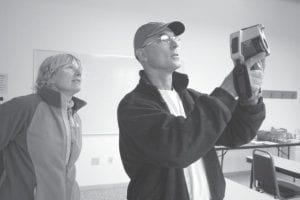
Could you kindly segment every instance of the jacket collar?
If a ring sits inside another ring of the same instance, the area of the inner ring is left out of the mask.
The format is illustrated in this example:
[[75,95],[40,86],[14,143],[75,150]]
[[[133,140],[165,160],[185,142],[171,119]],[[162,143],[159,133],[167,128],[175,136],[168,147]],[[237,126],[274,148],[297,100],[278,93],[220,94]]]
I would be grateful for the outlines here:
[[[178,93],[179,94],[181,94],[183,90],[187,88],[189,81],[188,76],[185,74],[184,74],[177,72],[173,72],[172,79],[173,82],[172,85],[174,88]],[[141,91],[145,91],[151,93],[156,94],[158,90],[150,81],[147,76],[144,70],[140,70],[139,75],[140,75],[140,79],[138,88],[142,89],[141,90]]]
[[[61,94],[58,92],[49,88],[45,87],[44,87],[37,91],[37,93],[43,100],[44,101],[48,104],[56,107],[61,108],[62,104],[61,99]],[[74,103],[73,109],[74,111],[78,111],[81,108],[86,105],[86,102],[78,98],[73,96],[72,99]]]

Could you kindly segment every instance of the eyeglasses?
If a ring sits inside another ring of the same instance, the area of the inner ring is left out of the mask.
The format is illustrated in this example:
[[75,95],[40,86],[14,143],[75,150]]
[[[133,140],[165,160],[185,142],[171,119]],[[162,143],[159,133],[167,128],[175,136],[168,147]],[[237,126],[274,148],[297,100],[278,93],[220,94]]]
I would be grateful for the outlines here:
[[176,36],[170,36],[166,34],[165,34],[161,35],[161,36],[154,39],[155,40],[150,41],[142,46],[143,48],[155,42],[159,42],[168,44],[172,42],[170,41],[180,42],[180,38]]

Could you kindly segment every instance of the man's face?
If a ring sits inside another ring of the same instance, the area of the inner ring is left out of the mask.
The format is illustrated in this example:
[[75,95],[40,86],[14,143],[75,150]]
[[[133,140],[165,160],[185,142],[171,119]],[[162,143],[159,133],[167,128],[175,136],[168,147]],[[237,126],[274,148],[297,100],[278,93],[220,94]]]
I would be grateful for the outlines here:
[[161,71],[172,72],[179,68],[181,64],[178,51],[178,42],[179,38],[175,37],[173,32],[169,30],[166,30],[162,32],[147,39],[144,44],[144,52],[147,59],[146,61],[149,66],[156,69]]
[[67,95],[73,96],[75,94],[80,91],[81,87],[81,79],[82,69],[75,60],[71,63],[67,64],[60,67],[56,70],[51,78],[52,87],[60,92],[61,92]]

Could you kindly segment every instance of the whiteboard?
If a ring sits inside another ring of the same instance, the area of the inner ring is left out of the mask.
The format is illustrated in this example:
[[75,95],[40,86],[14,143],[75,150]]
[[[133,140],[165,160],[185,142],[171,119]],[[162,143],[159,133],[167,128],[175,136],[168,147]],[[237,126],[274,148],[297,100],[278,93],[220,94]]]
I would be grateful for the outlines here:
[[[71,53],[81,60],[82,68],[83,66],[82,79],[82,84],[81,91],[77,94],[75,96],[80,98],[87,102],[86,106],[79,110],[79,114],[82,120],[83,134],[118,134],[117,113],[117,107],[121,99],[129,92],[133,90],[139,81],[139,77],[138,73],[141,67],[137,60],[134,57],[118,55],[91,55],[82,53],[70,52],[64,52],[65,53]],[[44,50],[34,50],[33,55],[34,63],[33,82],[35,82],[37,75],[39,66],[46,57],[59,53],[63,53],[62,51]]]

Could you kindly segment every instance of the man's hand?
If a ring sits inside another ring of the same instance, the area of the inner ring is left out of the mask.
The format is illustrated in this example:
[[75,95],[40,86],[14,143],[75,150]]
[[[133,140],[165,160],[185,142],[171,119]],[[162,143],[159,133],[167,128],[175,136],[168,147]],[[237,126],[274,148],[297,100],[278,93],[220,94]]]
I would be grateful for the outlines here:
[[250,99],[246,100],[243,102],[240,103],[244,104],[248,104],[253,105],[257,104],[259,97],[261,97],[261,86],[263,81],[265,66],[265,58],[266,54],[263,52],[252,57],[245,61],[245,64],[247,67],[250,83],[252,92],[252,95]]
[[[247,68],[251,87],[252,93],[252,94],[251,98],[243,101],[242,104],[254,105],[257,104],[259,97],[261,97],[261,87],[263,79],[265,66],[265,58],[266,54],[263,52],[252,57],[245,61],[244,65],[245,64]],[[220,87],[225,90],[229,93],[235,98],[238,97],[237,93],[234,86],[232,70],[227,77],[224,80]]]
[[239,97],[238,96],[234,86],[233,75],[232,71],[231,71],[224,80],[220,87],[226,91],[230,94],[235,98]]

